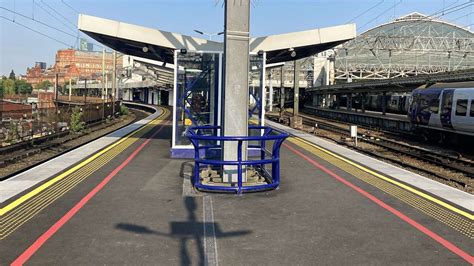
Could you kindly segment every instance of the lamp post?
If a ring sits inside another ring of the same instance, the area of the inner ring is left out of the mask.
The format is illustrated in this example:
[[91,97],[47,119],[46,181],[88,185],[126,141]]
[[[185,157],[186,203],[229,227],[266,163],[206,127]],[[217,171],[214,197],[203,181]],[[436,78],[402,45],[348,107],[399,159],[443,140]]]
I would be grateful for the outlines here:
[[210,39],[211,41],[213,36],[218,36],[224,34],[224,32],[213,33],[209,33],[194,29],[194,33],[195,32],[201,35],[205,35],[208,36],[209,41]]

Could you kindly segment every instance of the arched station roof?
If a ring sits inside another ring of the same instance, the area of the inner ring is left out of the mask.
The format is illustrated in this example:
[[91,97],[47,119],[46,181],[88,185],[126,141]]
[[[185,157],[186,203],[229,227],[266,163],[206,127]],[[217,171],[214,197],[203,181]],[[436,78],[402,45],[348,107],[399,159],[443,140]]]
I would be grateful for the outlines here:
[[365,32],[345,44],[336,51],[336,79],[378,79],[421,74],[426,74],[474,68],[474,33],[457,25],[443,21],[418,13],[412,13],[388,23],[380,25]]

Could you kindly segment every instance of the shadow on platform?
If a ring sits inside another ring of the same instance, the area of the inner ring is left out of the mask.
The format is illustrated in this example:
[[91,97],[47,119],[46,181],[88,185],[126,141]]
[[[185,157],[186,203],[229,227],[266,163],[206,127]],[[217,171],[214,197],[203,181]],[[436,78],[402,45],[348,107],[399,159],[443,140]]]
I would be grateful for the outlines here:
[[[199,259],[199,265],[206,265],[206,260],[204,242],[205,237],[225,238],[246,235],[251,233],[251,231],[247,230],[228,232],[223,232],[218,223],[204,222],[198,221],[195,213],[197,208],[196,199],[195,197],[184,197],[184,204],[188,213],[187,221],[173,221],[169,223],[170,229],[170,233],[165,233],[154,230],[146,226],[127,223],[120,223],[115,226],[115,228],[121,230],[137,234],[155,235],[168,237],[170,238],[180,240],[180,253],[181,265],[191,265],[192,263],[190,255],[186,244],[189,239],[194,239],[196,244],[196,249]],[[214,233],[210,230],[205,230],[205,228],[214,228]]]

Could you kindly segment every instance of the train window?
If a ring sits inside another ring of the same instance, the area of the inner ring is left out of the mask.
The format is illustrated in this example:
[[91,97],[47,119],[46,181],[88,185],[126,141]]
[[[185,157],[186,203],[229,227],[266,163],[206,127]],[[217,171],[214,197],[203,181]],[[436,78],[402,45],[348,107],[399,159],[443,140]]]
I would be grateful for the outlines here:
[[456,110],[455,115],[458,116],[466,116],[467,112],[467,107],[468,101],[467,99],[463,99],[461,100],[457,100],[456,105]]
[[474,117],[474,100],[471,100],[470,112],[470,116],[473,117]]
[[438,114],[439,112],[439,99],[435,99],[430,102],[429,111],[434,114]]

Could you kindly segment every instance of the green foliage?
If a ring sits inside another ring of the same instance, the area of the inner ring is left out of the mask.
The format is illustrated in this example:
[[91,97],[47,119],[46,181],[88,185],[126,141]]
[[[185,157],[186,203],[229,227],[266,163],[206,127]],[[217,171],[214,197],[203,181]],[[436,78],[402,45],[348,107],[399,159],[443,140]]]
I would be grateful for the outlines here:
[[19,94],[29,94],[31,93],[33,88],[32,88],[31,84],[28,83],[24,80],[17,80],[15,81],[16,93]]
[[13,70],[10,72],[9,79],[14,80],[16,80],[16,76]]
[[82,132],[85,128],[85,124],[86,123],[82,122],[82,116],[83,114],[80,108],[76,106],[72,111],[71,117],[70,130],[74,133],[78,133]]
[[4,93],[4,89],[3,85],[4,79],[1,79],[0,82],[0,99],[3,98]]
[[3,85],[3,91],[5,95],[12,95],[16,93],[15,81],[11,79],[6,79],[2,81]]
[[41,90],[45,90],[54,85],[50,82],[51,81],[46,80],[42,82],[36,86],[36,89]]
[[124,104],[120,105],[120,115],[128,115],[130,112],[128,108],[124,105],[122,105]]

